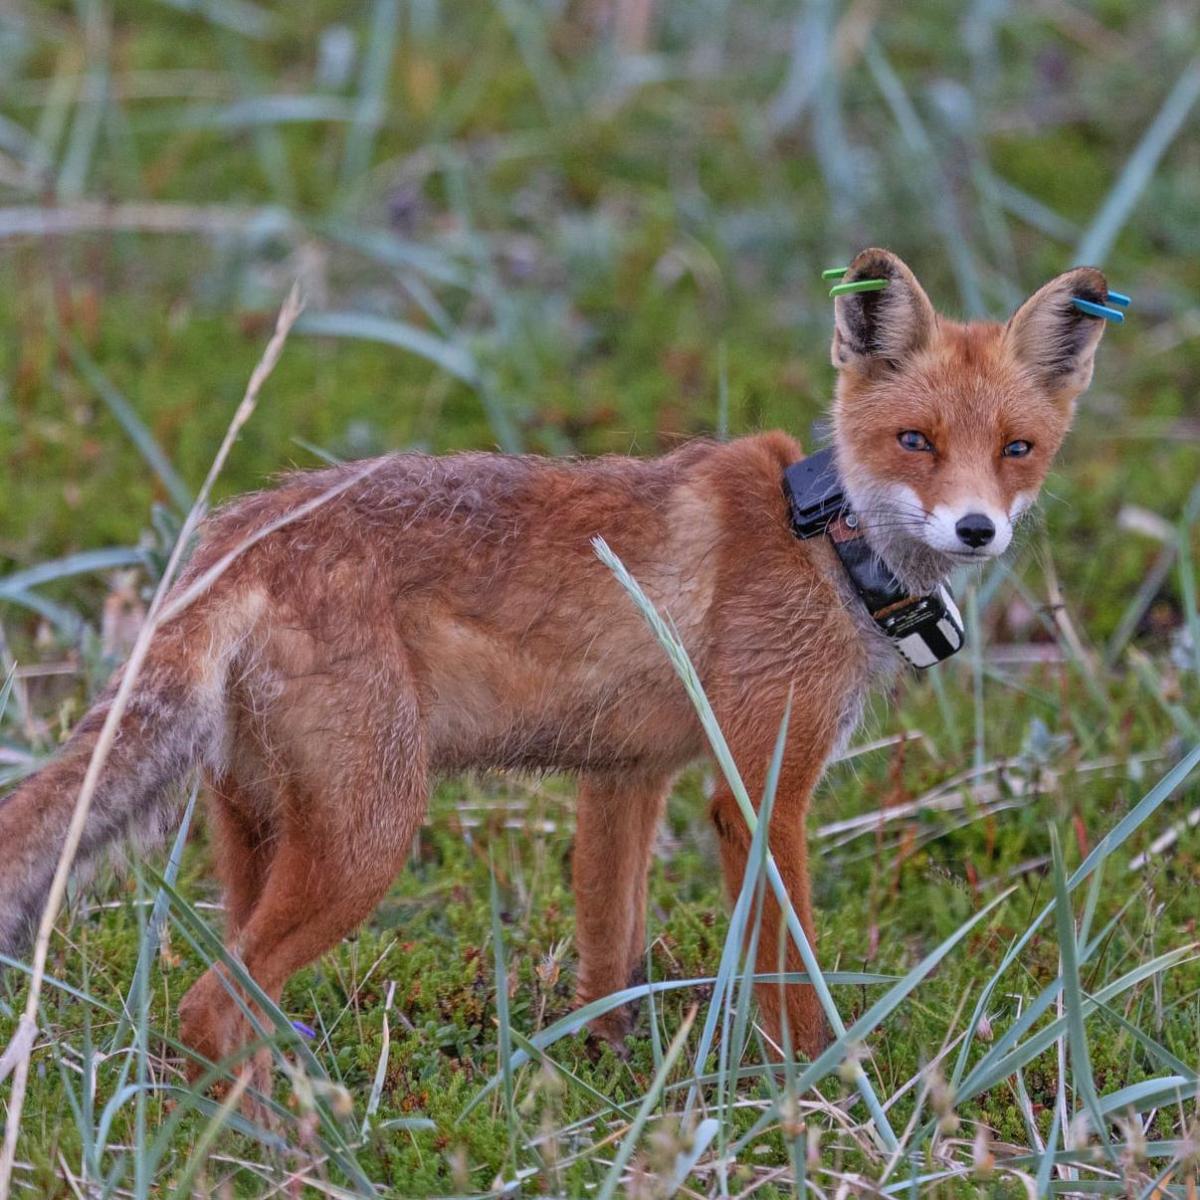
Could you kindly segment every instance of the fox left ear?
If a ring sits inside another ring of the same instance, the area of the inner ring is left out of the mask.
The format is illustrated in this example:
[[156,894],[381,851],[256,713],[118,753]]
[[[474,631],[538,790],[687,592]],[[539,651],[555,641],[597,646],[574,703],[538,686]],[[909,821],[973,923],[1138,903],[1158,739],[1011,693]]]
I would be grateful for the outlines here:
[[1106,320],[1082,312],[1071,301],[1076,297],[1102,306],[1108,303],[1106,276],[1096,268],[1078,267],[1057,277],[1042,287],[1017,310],[1005,328],[1005,337],[1017,359],[1033,374],[1039,385],[1054,398],[1070,403],[1086,389],[1092,378],[1095,352],[1104,331]]
[[835,327],[831,355],[834,368],[867,370],[879,365],[896,363],[927,345],[933,335],[937,319],[932,304],[911,270],[898,256],[885,249],[870,248],[858,253],[842,278],[845,283],[874,279],[887,280],[887,286],[883,289],[841,295],[835,298]]

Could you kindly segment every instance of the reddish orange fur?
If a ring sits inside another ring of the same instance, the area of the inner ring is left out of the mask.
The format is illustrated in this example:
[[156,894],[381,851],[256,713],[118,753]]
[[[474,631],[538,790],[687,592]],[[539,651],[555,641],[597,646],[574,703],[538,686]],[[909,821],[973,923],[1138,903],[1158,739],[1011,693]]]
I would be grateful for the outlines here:
[[[260,985],[276,999],[290,975],[357,928],[395,878],[424,815],[430,774],[480,768],[567,770],[580,776],[574,867],[581,1003],[626,986],[643,953],[646,878],[654,829],[675,773],[705,752],[707,744],[681,684],[627,597],[592,551],[592,538],[602,535],[677,629],[701,677],[752,797],[759,797],[788,695],[793,707],[770,831],[770,845],[809,938],[814,937],[804,828],[810,794],[832,752],[851,732],[870,684],[895,656],[865,622],[828,542],[794,537],[781,487],[782,471],[802,454],[782,432],[725,443],[692,443],[658,460],[561,461],[476,454],[439,459],[397,454],[321,508],[259,540],[158,636],[95,804],[83,850],[88,855],[159,805],[164,785],[198,760],[208,772],[216,864],[226,891],[229,941]],[[1030,359],[1027,331],[941,321],[921,308],[891,326],[887,365],[834,343],[844,360],[836,412],[838,450],[853,471],[906,481],[922,496],[984,459],[1000,493],[1036,488],[1069,422],[1069,396]],[[111,688],[59,758],[0,805],[0,840],[9,856],[0,885],[0,948],[13,943],[44,890]],[[277,490],[241,499],[211,518],[181,588],[276,517],[347,478],[350,467],[289,477]],[[249,1031],[218,974],[210,970],[180,1005],[183,1041],[214,1059],[236,1050]],[[777,1037],[785,1014],[794,1044],[811,1055],[824,1041],[824,1019],[809,987],[768,987],[760,995],[768,1032]],[[748,830],[727,787],[719,784],[710,805],[728,889],[739,888],[749,848]],[[927,426],[955,450],[940,465],[896,450],[894,427]],[[1021,467],[994,467],[996,437],[1035,427],[1046,454]],[[779,908],[769,900],[759,941],[758,969],[777,969]],[[619,1039],[626,1017],[619,1013],[595,1023],[598,1034]]]

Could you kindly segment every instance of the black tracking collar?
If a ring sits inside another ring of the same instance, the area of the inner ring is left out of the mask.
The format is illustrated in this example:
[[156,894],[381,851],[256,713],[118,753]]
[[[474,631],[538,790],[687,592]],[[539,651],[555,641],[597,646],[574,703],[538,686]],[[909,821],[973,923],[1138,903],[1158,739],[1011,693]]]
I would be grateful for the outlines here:
[[826,449],[788,467],[782,477],[794,532],[801,540],[826,535],[832,543],[852,583],[875,623],[911,665],[924,669],[946,659],[963,647],[964,635],[961,617],[948,589],[942,586],[927,596],[912,597],[862,535],[855,516],[848,506],[836,468],[832,449]]

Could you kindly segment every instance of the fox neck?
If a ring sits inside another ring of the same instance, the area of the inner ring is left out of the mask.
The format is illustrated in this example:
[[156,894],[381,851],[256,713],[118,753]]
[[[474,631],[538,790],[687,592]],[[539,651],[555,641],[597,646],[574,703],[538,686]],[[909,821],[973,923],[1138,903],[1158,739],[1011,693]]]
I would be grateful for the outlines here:
[[900,536],[889,530],[873,530],[867,522],[865,537],[911,595],[929,594],[947,581],[954,566],[959,565],[954,559],[917,540]]
[[884,494],[875,494],[869,489],[846,486],[850,510],[858,514],[859,526],[872,549],[879,555],[910,594],[921,595],[933,592],[948,579],[954,567],[960,564],[956,559],[928,545],[920,535],[919,520]]

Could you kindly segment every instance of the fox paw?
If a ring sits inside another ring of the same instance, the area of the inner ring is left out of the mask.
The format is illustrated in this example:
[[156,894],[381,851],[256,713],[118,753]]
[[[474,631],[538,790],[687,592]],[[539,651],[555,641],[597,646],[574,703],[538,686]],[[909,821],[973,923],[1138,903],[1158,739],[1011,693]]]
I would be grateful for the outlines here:
[[630,1053],[626,1040],[632,1029],[633,1021],[632,1014],[624,1007],[596,1018],[589,1022],[587,1028],[588,1047],[593,1060],[598,1059],[606,1045],[615,1056],[623,1061],[629,1059]]

